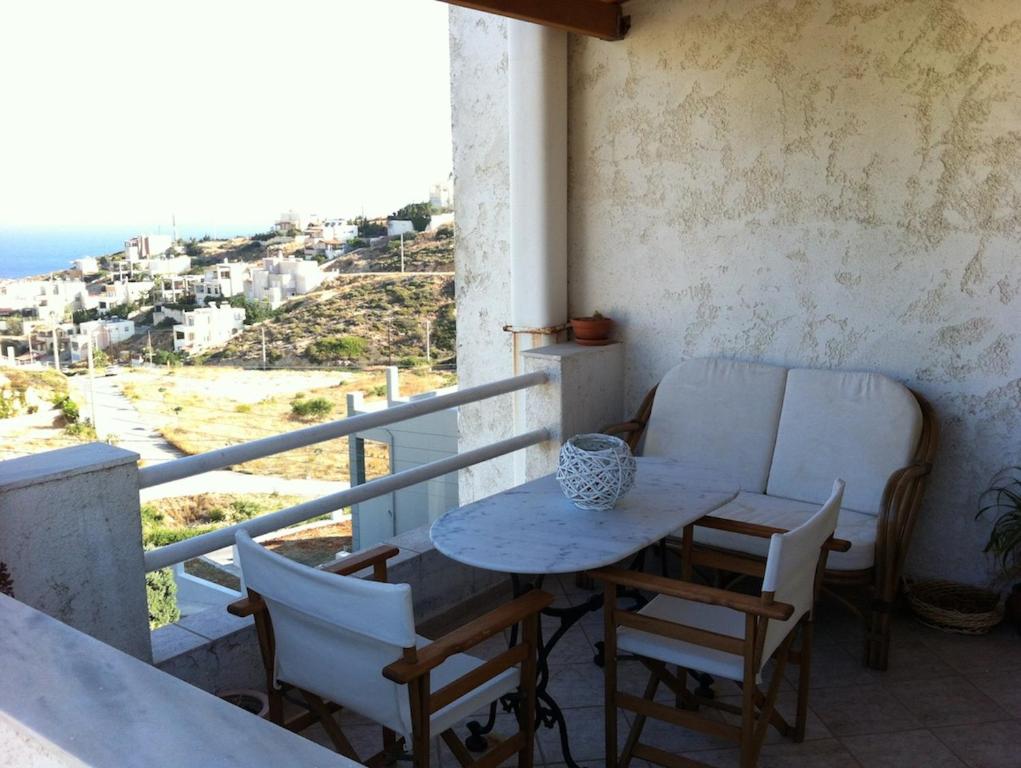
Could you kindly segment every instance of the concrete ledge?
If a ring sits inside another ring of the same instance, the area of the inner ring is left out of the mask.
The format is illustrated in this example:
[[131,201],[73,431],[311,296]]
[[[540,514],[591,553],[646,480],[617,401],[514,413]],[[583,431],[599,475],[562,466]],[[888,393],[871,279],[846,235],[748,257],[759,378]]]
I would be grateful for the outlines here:
[[[158,629],[151,634],[154,665],[163,671],[210,692],[231,688],[264,688],[264,677],[252,618],[240,619],[227,613],[226,606],[229,600],[225,598],[222,605],[200,612]],[[389,562],[390,581],[410,584],[413,589],[416,621],[420,625],[444,616],[454,607],[490,592],[508,582],[504,574],[472,568],[453,561],[435,550],[429,538],[427,525],[387,540],[402,551]]]

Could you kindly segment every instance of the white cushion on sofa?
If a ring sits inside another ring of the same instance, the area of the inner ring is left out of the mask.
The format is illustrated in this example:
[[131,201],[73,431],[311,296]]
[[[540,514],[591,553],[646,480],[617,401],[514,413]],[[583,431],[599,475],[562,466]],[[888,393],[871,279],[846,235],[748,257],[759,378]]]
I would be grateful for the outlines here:
[[[712,513],[713,517],[719,517],[789,530],[798,526],[818,510],[820,505],[767,495],[742,492],[735,499]],[[835,537],[850,541],[852,546],[847,552],[829,552],[826,569],[849,571],[869,568],[874,564],[877,521],[874,516],[842,508],[839,514]],[[696,543],[763,557],[767,554],[770,542],[769,538],[761,538],[704,528],[696,526],[694,530]]]
[[692,359],[679,364],[664,376],[657,390],[645,438],[643,455],[668,457],[722,471],[737,482],[743,490],[758,492],[765,490],[777,430],[787,371],[780,367],[722,359]]
[[884,489],[891,473],[911,462],[921,433],[922,415],[916,399],[906,387],[880,374],[799,369],[788,371],[786,387],[767,488],[768,495],[821,504],[827,499],[835,476],[845,479],[844,508],[877,515]]

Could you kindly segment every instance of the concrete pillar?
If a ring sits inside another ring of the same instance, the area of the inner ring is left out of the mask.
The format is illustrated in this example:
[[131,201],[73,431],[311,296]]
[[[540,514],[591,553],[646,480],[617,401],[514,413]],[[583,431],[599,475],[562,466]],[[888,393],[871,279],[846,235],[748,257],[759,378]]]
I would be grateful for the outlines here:
[[586,347],[571,343],[563,343],[522,352],[522,372],[545,371],[550,375],[550,382],[525,390],[525,415],[526,429],[549,428],[555,433],[553,439],[525,450],[526,480],[556,471],[560,447],[565,439],[580,433],[595,432],[604,427],[624,420],[624,347],[620,342],[598,347]]
[[138,454],[97,442],[0,462],[0,562],[7,564],[16,599],[141,660],[152,662],[142,545],[137,470]]
[[565,323],[567,316],[567,33],[527,22],[509,21],[508,26],[509,111],[510,250],[512,262],[512,325],[517,329],[540,329]]

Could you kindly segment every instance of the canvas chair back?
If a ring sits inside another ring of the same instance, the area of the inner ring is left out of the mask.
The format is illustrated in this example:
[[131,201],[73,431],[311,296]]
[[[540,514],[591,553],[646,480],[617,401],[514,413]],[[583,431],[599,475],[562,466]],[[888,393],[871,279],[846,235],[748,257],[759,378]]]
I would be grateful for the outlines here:
[[403,649],[417,645],[410,585],[382,583],[332,574],[297,563],[263,548],[242,531],[237,534],[236,545],[246,587],[260,594],[266,603],[275,636],[275,680],[292,684],[348,708],[410,739],[412,730],[408,687],[385,680],[381,669],[402,657]]
[[794,605],[794,614],[786,621],[771,620],[767,626],[762,658],[764,663],[803,616],[812,610],[815,598],[816,578],[822,545],[834,534],[843,496],[844,482],[838,478],[833,485],[831,495],[819,510],[798,527],[782,534],[774,534],[771,538],[762,586],[763,592],[773,592],[776,601]]

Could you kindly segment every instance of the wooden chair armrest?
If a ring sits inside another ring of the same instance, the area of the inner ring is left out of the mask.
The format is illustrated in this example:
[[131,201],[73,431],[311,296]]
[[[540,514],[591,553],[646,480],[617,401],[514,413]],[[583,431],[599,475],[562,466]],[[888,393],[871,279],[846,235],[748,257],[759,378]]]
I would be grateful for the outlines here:
[[[395,547],[386,545],[381,545],[372,549],[357,553],[321,569],[326,572],[338,575],[350,575],[369,567],[380,569],[391,558],[399,554],[399,549]],[[265,605],[261,597],[250,595],[227,605],[227,611],[233,615],[241,617],[253,615],[264,609]]]
[[[691,525],[761,538],[770,538],[774,534],[783,534],[788,530],[779,528],[748,522],[706,515],[690,524]],[[831,537],[824,545],[827,550],[831,551],[846,552],[851,548],[851,542]]]
[[764,603],[757,597],[655,575],[630,571],[613,567],[609,567],[590,572],[593,578],[630,588],[649,591],[706,604],[722,606],[748,614],[771,619],[786,620],[793,614],[794,609],[792,605],[780,602]]
[[605,426],[599,431],[605,434],[614,435],[624,433],[629,434],[642,429],[645,427],[645,422],[635,421],[628,421],[620,423]]
[[383,563],[399,554],[400,550],[395,547],[387,545],[381,545],[372,549],[353,554],[321,569],[321,570],[338,575],[350,575],[371,566],[374,567],[379,564]]
[[235,616],[244,617],[254,615],[265,608],[265,604],[261,597],[248,596],[228,604],[226,608],[228,612]]
[[541,590],[533,590],[444,635],[428,645],[418,650],[416,661],[397,660],[383,669],[383,674],[387,679],[400,684],[405,684],[440,665],[452,655],[464,652],[490,637],[541,611],[553,602],[553,596]]

